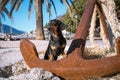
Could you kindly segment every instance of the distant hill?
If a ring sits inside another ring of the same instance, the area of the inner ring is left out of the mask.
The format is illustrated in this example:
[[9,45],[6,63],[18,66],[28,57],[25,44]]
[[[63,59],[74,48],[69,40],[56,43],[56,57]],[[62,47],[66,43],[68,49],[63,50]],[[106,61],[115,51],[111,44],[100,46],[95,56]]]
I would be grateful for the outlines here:
[[[12,31],[13,34],[22,34],[26,32],[19,30],[18,30],[8,25],[3,24],[3,25],[2,29],[0,27],[0,32],[1,34],[1,30],[3,30],[4,33],[8,34],[12,33],[10,32]],[[12,29],[12,30],[11,30],[11,29]]]

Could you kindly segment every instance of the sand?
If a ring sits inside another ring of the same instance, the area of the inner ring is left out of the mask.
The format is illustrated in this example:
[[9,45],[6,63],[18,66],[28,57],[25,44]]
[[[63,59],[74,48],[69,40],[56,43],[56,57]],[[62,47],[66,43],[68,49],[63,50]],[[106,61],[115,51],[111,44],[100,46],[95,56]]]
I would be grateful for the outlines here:
[[[62,79],[60,78],[59,77],[52,74],[51,72],[45,71],[44,70],[40,68],[36,68],[30,69],[26,64],[24,61],[24,60],[20,51],[19,45],[20,47],[20,41],[0,41],[0,80],[58,80]],[[105,47],[105,44],[100,40],[96,40],[98,46],[99,44],[99,48],[92,48],[92,47],[89,40],[87,40],[86,45],[86,50],[88,54],[88,52],[92,52],[92,55],[95,55],[95,53],[100,54],[94,51],[96,50],[96,51],[100,50],[98,51],[103,54],[100,56],[103,57],[108,56],[109,58],[109,55],[111,56],[115,55],[115,54],[110,55],[110,54],[106,54],[109,53]],[[35,45],[37,49],[38,52],[42,52],[46,50],[48,43],[48,41],[42,40],[38,41],[40,40],[31,40]],[[97,80],[107,80],[111,79],[114,80],[120,80],[119,73],[118,75],[110,77],[104,78],[94,78]],[[70,45],[71,41],[72,40],[68,41],[67,40],[67,45],[65,49],[65,51],[67,51]],[[39,57],[42,58],[45,56],[43,54],[39,54]],[[89,57],[89,55],[87,54],[85,56]]]

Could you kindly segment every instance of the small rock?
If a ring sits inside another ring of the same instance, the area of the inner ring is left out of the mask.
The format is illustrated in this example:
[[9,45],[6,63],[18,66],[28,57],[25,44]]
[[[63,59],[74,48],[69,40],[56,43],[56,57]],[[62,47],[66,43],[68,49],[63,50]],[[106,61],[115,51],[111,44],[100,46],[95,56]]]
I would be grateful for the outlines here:
[[51,72],[45,71],[44,75],[44,79],[47,80],[45,79],[49,80],[47,79],[52,79],[53,75],[54,76]]
[[28,73],[30,69],[28,67],[24,61],[21,61],[17,63],[12,66],[12,71],[13,75],[18,75],[24,73]]

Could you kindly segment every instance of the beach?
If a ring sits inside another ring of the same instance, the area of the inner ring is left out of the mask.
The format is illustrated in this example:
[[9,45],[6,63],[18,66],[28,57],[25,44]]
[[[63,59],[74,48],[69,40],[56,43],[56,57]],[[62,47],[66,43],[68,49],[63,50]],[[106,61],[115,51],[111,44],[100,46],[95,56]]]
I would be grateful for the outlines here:
[[[59,77],[54,75],[50,72],[40,68],[36,68],[30,69],[26,64],[24,60],[19,47],[20,45],[20,41],[0,41],[0,80],[34,80],[32,79],[37,80],[45,79],[50,80],[60,80],[60,78]],[[38,54],[39,52],[39,56],[42,60],[44,56],[45,55],[40,53],[42,52],[46,52],[45,51],[47,48],[49,41],[43,40],[29,40],[33,43],[34,43],[37,49]],[[97,48],[96,48],[96,53],[95,51],[95,50],[93,51],[95,55],[97,53],[98,56],[99,53],[103,54],[102,55],[102,57],[108,56],[108,54],[109,52],[106,53],[106,51],[105,52],[101,51],[101,52],[100,51],[100,48],[104,48],[105,51],[107,49],[104,47],[106,47],[104,43],[100,40],[96,40],[97,45],[99,45],[99,49]],[[89,40],[87,40],[86,44],[87,54],[90,50],[91,51],[93,50],[91,50],[92,46]],[[67,45],[65,49],[65,51],[66,53],[71,43],[71,40],[68,40],[67,43]],[[100,80],[104,78],[96,78]],[[114,55],[116,54],[112,54],[112,56]],[[106,79],[112,78],[110,77]],[[98,54],[97,51],[99,51],[99,52]],[[118,78],[118,75],[117,76]]]

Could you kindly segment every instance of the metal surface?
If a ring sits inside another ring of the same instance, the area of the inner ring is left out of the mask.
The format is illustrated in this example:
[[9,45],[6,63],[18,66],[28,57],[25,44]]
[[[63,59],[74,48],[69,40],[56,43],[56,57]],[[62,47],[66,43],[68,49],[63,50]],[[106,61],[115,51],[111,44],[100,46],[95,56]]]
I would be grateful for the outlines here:
[[115,43],[116,49],[117,54],[119,54],[120,56],[120,38],[119,36],[116,40],[116,45]]

